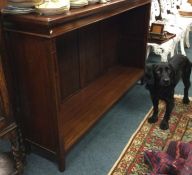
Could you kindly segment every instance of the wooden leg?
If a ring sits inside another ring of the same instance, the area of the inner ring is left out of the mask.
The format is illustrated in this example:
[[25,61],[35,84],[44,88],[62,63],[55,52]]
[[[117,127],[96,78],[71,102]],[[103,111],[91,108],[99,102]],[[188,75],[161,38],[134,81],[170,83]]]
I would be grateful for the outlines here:
[[23,172],[24,167],[23,164],[24,155],[24,151],[20,149],[21,147],[21,141],[17,132],[17,130],[14,130],[12,135],[10,139],[11,145],[11,151],[14,159],[15,165],[16,170],[18,175],[22,174]]
[[23,142],[23,138],[21,132],[21,131],[18,127],[17,130],[18,138],[19,150],[21,154],[22,162],[24,163],[25,162],[26,154],[26,150]]
[[59,165],[59,171],[62,172],[65,170],[65,161],[64,160],[60,160]]
[[58,161],[59,171],[62,172],[65,170],[65,158],[64,153],[60,153],[59,155],[58,153]]

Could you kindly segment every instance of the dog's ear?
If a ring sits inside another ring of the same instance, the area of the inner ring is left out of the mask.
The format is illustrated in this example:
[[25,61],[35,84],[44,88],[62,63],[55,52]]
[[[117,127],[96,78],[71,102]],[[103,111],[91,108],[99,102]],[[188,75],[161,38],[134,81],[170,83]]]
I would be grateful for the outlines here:
[[146,83],[146,87],[150,85],[151,86],[153,86],[155,82],[154,71],[155,65],[153,64],[146,64],[145,68],[145,72],[144,81]]

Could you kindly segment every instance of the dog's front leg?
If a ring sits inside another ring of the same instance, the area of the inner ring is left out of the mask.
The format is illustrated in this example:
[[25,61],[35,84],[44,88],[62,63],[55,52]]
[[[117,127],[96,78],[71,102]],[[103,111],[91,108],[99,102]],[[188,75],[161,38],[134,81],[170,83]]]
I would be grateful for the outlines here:
[[165,130],[167,130],[169,127],[169,123],[168,122],[170,118],[171,113],[174,107],[174,101],[173,97],[170,101],[166,101],[166,109],[164,117],[160,125],[160,129]]
[[153,114],[152,115],[148,120],[149,123],[154,123],[158,121],[158,109],[159,99],[157,98],[152,97],[151,100],[152,98],[153,106]]

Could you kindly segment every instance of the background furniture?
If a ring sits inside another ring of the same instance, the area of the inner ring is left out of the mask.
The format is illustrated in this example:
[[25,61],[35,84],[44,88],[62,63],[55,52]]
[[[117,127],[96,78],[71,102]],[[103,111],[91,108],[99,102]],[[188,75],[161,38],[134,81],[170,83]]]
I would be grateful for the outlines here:
[[[19,175],[23,173],[24,166],[23,164],[24,152],[22,152],[21,148],[21,144],[20,135],[17,129],[18,129],[16,124],[15,122],[11,122],[9,121],[5,118],[1,116],[0,117],[0,139],[8,139],[10,141],[11,145],[11,152],[12,158],[14,162],[14,168],[15,168],[14,172],[11,173],[14,174],[19,174]],[[0,156],[2,155],[4,154],[0,154]]]
[[[186,55],[184,47],[185,43],[189,49],[189,33],[190,21],[183,18],[180,15],[176,14],[170,13],[171,11],[175,11],[176,8],[172,8],[173,7],[172,2],[173,0],[172,1],[168,0],[152,0],[151,11],[151,18],[150,23],[154,23],[152,22],[164,24],[164,30],[177,35],[173,38],[166,42],[162,44],[156,43],[148,43],[148,51],[147,58],[150,52],[154,52],[155,54],[160,56],[162,62],[166,62],[169,56],[171,56],[171,57],[176,53],[180,52],[182,55]],[[175,7],[176,7],[176,0],[175,2]],[[180,46],[179,48],[178,50],[178,46]]]
[[[192,9],[192,7],[190,3],[189,3],[185,0],[160,0],[160,4],[162,13],[163,19],[165,23],[171,25],[176,28],[179,28],[184,31],[184,38],[183,42],[186,47],[188,48],[190,47],[189,40],[189,36],[190,28],[192,23],[192,19],[187,17],[187,18],[181,15],[180,14],[180,10],[185,11],[187,7],[188,8]],[[168,4],[170,5],[165,5]]]
[[146,48],[150,11],[150,0],[144,0],[129,1],[125,0],[113,0],[106,4],[97,4],[78,9],[72,9],[69,13],[62,15],[46,17],[33,14],[29,15],[3,15],[4,33],[6,37],[6,42],[9,64],[15,78],[15,87],[17,90],[15,94],[19,94],[14,100],[16,105],[18,118],[22,124],[22,130],[24,134],[25,141],[57,156],[59,164],[59,168],[62,172],[64,169],[65,154],[102,116],[118,100],[143,76],[144,72],[146,52]]
[[18,130],[18,128],[11,114],[10,103],[9,104],[8,93],[6,83],[2,66],[2,62],[0,60],[0,139],[7,139],[10,141],[11,145],[11,153],[13,157],[14,161],[14,164],[15,172],[12,172],[12,174],[22,174],[23,170],[24,151],[21,143],[22,143],[21,135],[20,134]]
[[5,6],[6,6],[7,2],[6,0],[1,0],[0,3],[0,9]]
[[[12,174],[19,174],[19,175],[23,173],[24,166],[23,163],[25,157],[24,148],[22,143],[22,139],[21,134],[13,116],[13,110],[11,100],[11,95],[9,90],[9,86],[11,86],[11,82],[7,81],[9,72],[8,74],[7,69],[4,68],[6,61],[4,62],[1,57],[2,52],[4,48],[2,30],[1,31],[2,27],[0,24],[0,139],[6,139],[10,142],[11,146],[10,150],[14,165],[14,172],[10,173]],[[2,153],[0,153],[1,158],[7,158],[6,154]],[[1,170],[1,173],[3,173],[3,170]],[[13,169],[9,170],[12,171],[12,170]]]
[[192,0],[188,0],[189,3],[192,4]]

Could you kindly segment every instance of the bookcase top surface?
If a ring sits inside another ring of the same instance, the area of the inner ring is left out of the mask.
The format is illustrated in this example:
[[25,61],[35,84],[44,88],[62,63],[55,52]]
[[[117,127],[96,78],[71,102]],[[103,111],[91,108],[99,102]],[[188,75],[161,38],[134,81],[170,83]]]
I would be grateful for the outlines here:
[[[11,22],[30,24],[32,23],[38,25],[49,26],[53,26],[58,25],[58,24],[72,21],[80,19],[85,17],[86,18],[97,14],[106,13],[111,13],[111,16],[139,7],[143,5],[151,3],[150,2],[150,0],[111,0],[111,1],[105,4],[96,4],[90,5],[77,9],[72,9],[70,10],[66,13],[60,15],[46,16],[42,16],[36,13],[33,14],[21,15],[3,14],[2,16],[5,21],[13,21]],[[115,14],[113,14],[114,9],[115,10]]]

